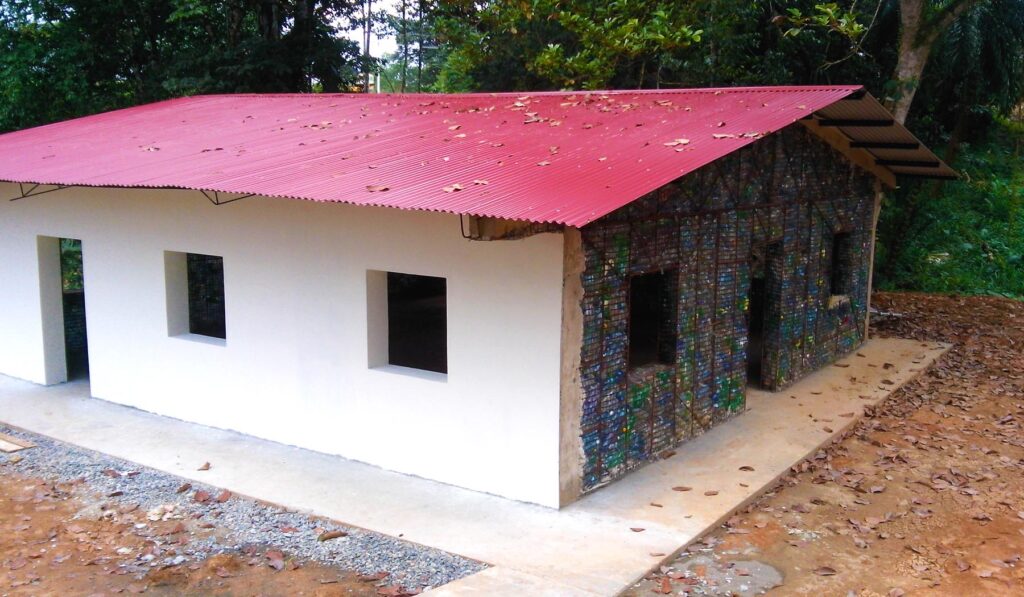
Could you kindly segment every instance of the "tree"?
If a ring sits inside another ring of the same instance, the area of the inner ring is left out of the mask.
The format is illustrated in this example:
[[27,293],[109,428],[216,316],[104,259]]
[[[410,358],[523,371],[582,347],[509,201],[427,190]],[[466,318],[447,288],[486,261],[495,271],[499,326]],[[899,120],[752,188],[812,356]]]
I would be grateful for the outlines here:
[[899,41],[898,60],[893,77],[898,87],[890,106],[896,120],[903,124],[906,120],[930,56],[939,38],[962,15],[970,9],[986,2],[986,0],[899,0],[899,11],[901,27]]
[[180,95],[215,92],[294,92],[349,90],[363,68],[373,68],[360,58],[357,44],[339,35],[342,28],[355,26],[357,0],[0,0],[0,132]]

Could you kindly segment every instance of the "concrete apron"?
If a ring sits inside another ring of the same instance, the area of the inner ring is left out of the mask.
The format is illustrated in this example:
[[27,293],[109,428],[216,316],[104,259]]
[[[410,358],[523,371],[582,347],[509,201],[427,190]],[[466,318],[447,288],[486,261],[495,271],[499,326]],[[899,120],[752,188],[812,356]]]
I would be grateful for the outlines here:
[[[88,397],[89,385],[80,382],[46,388],[0,375],[0,419],[7,424],[272,503],[452,552],[493,565],[490,569],[433,590],[436,595],[614,595],[627,588],[770,487],[796,463],[840,436],[861,417],[865,406],[875,404],[912,379],[948,350],[948,345],[907,340],[872,339],[854,355],[813,374],[780,393],[749,391],[748,412],[679,447],[675,455],[645,467],[559,511],[462,489],[331,456],[164,417]],[[210,461],[210,471],[197,472],[198,465]],[[691,492],[672,491],[673,486],[692,486]]]

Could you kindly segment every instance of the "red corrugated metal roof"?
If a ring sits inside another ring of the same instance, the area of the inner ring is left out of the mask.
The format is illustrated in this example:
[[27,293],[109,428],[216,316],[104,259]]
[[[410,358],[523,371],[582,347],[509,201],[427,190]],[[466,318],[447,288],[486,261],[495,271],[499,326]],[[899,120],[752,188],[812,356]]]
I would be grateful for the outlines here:
[[168,187],[436,211],[582,226],[675,179],[856,92],[860,86],[816,86],[676,90],[438,95],[221,95],[175,99],[0,135],[0,180],[45,184],[121,187]]

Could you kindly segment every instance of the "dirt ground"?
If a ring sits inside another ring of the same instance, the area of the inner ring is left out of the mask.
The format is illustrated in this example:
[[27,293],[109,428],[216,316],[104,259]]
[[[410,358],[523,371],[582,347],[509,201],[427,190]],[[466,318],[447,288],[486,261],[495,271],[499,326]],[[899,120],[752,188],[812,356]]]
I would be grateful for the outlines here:
[[72,484],[56,485],[4,471],[0,485],[0,595],[102,596],[118,594],[256,596],[306,595],[320,597],[405,595],[398,587],[389,585],[384,576],[364,577],[311,563],[294,561],[278,550],[251,548],[239,553],[213,555],[201,561],[154,567],[146,565],[147,560],[172,557],[192,539],[219,532],[215,526],[193,520],[153,520],[153,514],[125,505],[114,506]]
[[843,439],[795,467],[780,485],[626,594],[636,596],[673,594],[706,595],[752,594],[885,596],[924,595],[1024,595],[1024,336],[1024,303],[1001,299],[882,293],[875,296],[874,306],[883,313],[872,321],[876,335],[946,341],[955,345],[950,353],[919,379],[903,387]]

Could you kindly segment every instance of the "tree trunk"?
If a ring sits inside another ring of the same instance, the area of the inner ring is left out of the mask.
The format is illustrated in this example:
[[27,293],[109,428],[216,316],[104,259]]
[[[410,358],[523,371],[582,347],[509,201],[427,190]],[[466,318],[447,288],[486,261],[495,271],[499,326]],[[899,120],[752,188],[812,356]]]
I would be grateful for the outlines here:
[[906,47],[901,38],[899,57],[895,73],[895,78],[899,85],[898,95],[892,103],[891,109],[896,120],[901,124],[905,122],[917,90],[931,51],[932,45],[922,46]]
[[268,41],[276,41],[280,39],[281,35],[281,26],[278,0],[263,0],[260,5],[258,18],[259,26],[262,36]]
[[930,15],[926,12],[929,7],[930,0],[899,0],[901,29],[900,33],[898,62],[893,76],[898,85],[897,96],[887,104],[896,119],[901,125],[905,122],[933,47],[941,34],[965,11],[985,0],[952,0],[942,9],[933,8],[935,14]]

